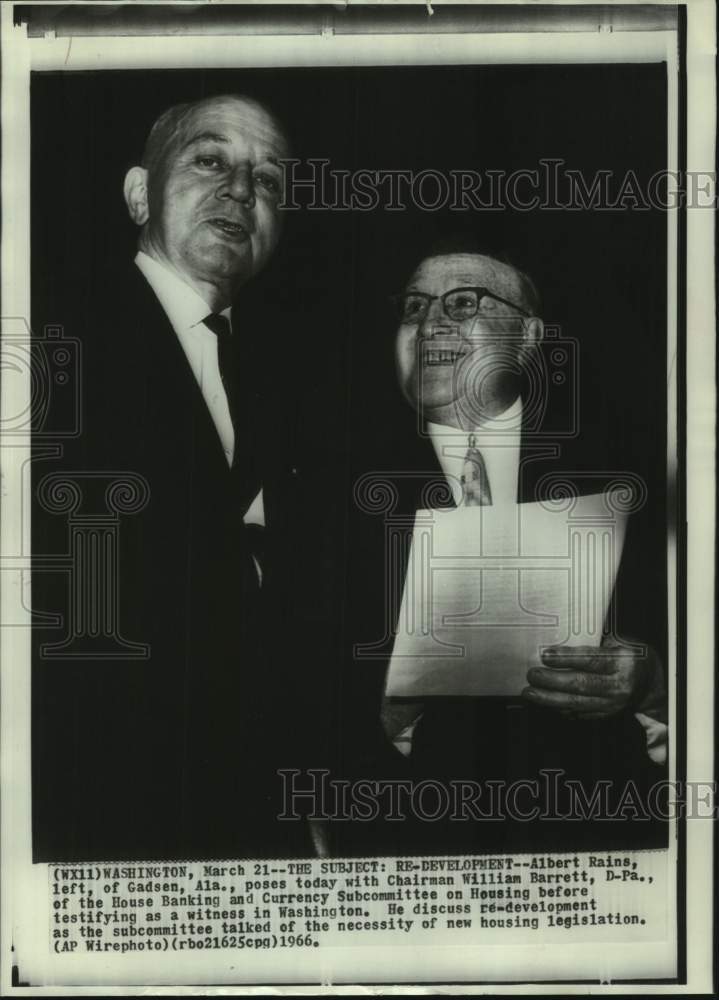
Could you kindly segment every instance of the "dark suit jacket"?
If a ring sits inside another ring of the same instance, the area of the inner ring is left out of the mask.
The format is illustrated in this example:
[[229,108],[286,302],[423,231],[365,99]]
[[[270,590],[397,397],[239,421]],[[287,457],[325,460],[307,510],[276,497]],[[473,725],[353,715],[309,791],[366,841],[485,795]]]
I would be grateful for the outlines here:
[[[105,275],[91,263],[84,288],[70,288],[67,303],[44,314],[62,318],[66,335],[81,342],[82,431],[77,438],[64,442],[61,456],[46,459],[36,443],[33,467],[35,574],[32,599],[35,612],[62,613],[61,626],[35,628],[33,656],[33,830],[36,861],[281,855],[307,852],[299,825],[276,823],[274,752],[287,728],[282,687],[268,668],[265,607],[282,608],[282,600],[273,600],[274,570],[267,562],[262,595],[252,559],[253,535],[241,517],[262,484],[270,534],[279,496],[292,492],[292,473],[276,405],[264,393],[259,362],[248,349],[237,368],[243,404],[234,469],[229,469],[214,426],[176,335],[145,279],[133,264]],[[47,556],[68,552],[71,521],[83,533],[79,515],[113,516],[118,538],[109,579],[93,583],[88,564],[70,574],[42,572]],[[116,615],[101,606],[96,613],[114,634],[88,638],[88,618],[63,652],[56,646],[73,631],[71,589],[81,584],[116,605]],[[75,483],[84,495],[77,510],[60,512],[44,499],[49,475]],[[144,497],[135,504],[108,506],[107,485],[129,475]],[[144,659],[126,644],[147,644]]]
[[[374,514],[355,497],[351,505],[347,583],[346,659],[337,700],[343,706],[332,767],[343,778],[437,780],[447,786],[458,779],[479,782],[496,781],[540,780],[540,810],[548,803],[546,785],[541,784],[543,769],[560,769],[590,796],[598,781],[612,782],[612,802],[615,807],[623,789],[631,781],[644,802],[650,785],[664,773],[647,757],[645,733],[629,709],[606,721],[573,721],[509,698],[426,699],[409,761],[401,757],[382,733],[378,720],[416,508],[453,505],[431,442],[413,433],[389,461],[368,458],[359,466],[387,480],[392,500]],[[627,821],[455,822],[451,820],[388,822],[330,824],[335,853],[439,853],[517,850],[554,850],[646,845],[663,841],[666,832],[656,823]],[[642,510],[632,515],[615,600],[618,635],[648,642],[662,655],[666,647],[665,624],[666,569],[663,495],[659,488]],[[579,494],[604,490],[621,470],[601,434],[564,441],[525,428],[522,434],[518,502],[534,501],[547,494],[558,477],[573,482]],[[386,519],[394,521],[396,573],[388,573]],[[379,641],[376,659],[358,659],[354,645]],[[536,800],[525,797],[519,807],[525,814]],[[561,800],[557,810],[561,814],[567,803]]]

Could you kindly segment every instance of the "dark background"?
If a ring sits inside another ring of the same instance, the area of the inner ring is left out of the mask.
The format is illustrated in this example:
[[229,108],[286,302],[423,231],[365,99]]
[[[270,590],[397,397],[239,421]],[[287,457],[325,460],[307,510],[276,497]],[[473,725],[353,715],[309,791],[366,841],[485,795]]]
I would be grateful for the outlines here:
[[[229,91],[245,93],[267,103],[289,127],[297,159],[328,158],[330,169],[538,170],[540,158],[562,158],[567,168],[584,171],[588,185],[598,170],[613,171],[612,191],[632,169],[642,185],[666,164],[666,66],[605,65],[601,66],[459,67],[212,71],[165,71],[34,74],[32,82],[32,225],[34,326],[64,322],[63,298],[71,287],[73,296],[90,261],[119,262],[133,255],[137,234],[126,213],[121,191],[125,171],[139,160],[147,132],[158,114],[171,104]],[[663,473],[666,373],[666,213],[654,210],[572,211],[387,211],[380,208],[370,212],[288,211],[280,252],[243,298],[261,343],[270,342],[274,367],[286,358],[301,408],[299,445],[313,450],[320,422],[324,439],[335,430],[342,449],[359,434],[376,444],[377,433],[391,447],[391,434],[409,415],[395,392],[391,359],[393,318],[386,296],[398,290],[431,243],[451,232],[469,233],[502,247],[535,279],[543,299],[543,318],[580,342],[582,428],[601,422],[615,438],[617,462],[650,476]]]
[[[543,319],[578,343],[579,432],[604,444],[601,459],[593,450],[585,460],[599,471],[632,471],[644,477],[649,488],[647,539],[664,539],[666,519],[666,213],[659,210],[389,211],[301,211],[287,213],[282,243],[267,270],[242,293],[243,334],[252,340],[258,377],[280,385],[303,484],[292,547],[297,617],[303,621],[302,635],[285,626],[284,661],[302,677],[308,656],[315,661],[317,676],[330,675],[346,652],[346,566],[351,544],[352,482],[367,469],[403,467],[402,446],[417,425],[415,416],[398,396],[393,374],[393,315],[388,301],[437,239],[459,232],[502,247],[534,278],[543,299]],[[214,94],[239,91],[265,102],[288,125],[297,159],[326,158],[335,170],[538,170],[542,158],[562,158],[567,168],[584,171],[588,185],[599,169],[613,172],[612,191],[631,169],[642,186],[666,164],[667,101],[665,65],[370,68],[215,71],[129,71],[35,74],[32,79],[32,279],[34,332],[54,323],[72,335],[71,318],[95,272],[134,257],[137,232],[127,215],[121,191],[125,171],[138,162],[151,124],[170,105]],[[666,607],[664,570],[645,581],[654,598],[644,605]],[[662,650],[664,621],[649,638]]]
[[[539,169],[541,158],[563,158],[566,168],[583,171],[589,187],[597,170],[612,171],[612,192],[631,169],[644,190],[651,175],[666,168],[666,66],[660,64],[544,66],[136,71],[34,74],[32,78],[32,276],[34,328],[68,323],[93,272],[133,257],[138,233],[127,217],[121,189],[126,170],[140,159],[146,135],[157,116],[171,104],[228,92],[246,93],[266,103],[288,125],[297,159],[328,159],[330,169],[491,170]],[[543,320],[577,342],[579,431],[605,443],[601,468],[636,471],[649,482],[657,524],[663,524],[666,428],[666,213],[660,210],[501,211],[386,211],[287,211],[281,246],[266,270],[240,296],[248,330],[257,351],[257,375],[280,385],[291,419],[299,465],[336,482],[373,466],[391,467],[417,421],[396,390],[393,367],[394,316],[387,296],[399,289],[435,240],[460,231],[502,248],[535,279],[543,300]],[[337,591],[328,574],[347,511],[326,497],[318,503],[321,538],[331,539],[317,586],[330,602]],[[334,619],[334,609],[319,598],[311,609]],[[554,417],[559,430],[565,422],[563,405]]]

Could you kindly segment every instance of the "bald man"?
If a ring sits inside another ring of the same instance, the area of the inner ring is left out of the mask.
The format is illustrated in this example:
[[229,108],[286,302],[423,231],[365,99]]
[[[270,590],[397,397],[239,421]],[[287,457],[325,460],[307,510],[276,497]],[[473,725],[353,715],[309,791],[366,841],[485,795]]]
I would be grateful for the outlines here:
[[83,422],[81,438],[65,454],[62,467],[105,476],[129,472],[146,482],[147,502],[121,524],[117,576],[116,656],[110,661],[92,657],[36,666],[35,756],[39,793],[35,801],[36,856],[51,860],[138,859],[306,853],[297,824],[276,829],[268,784],[272,779],[271,754],[283,727],[281,700],[262,663],[267,630],[262,621],[273,570],[262,563],[263,533],[272,530],[273,496],[289,491],[292,474],[261,387],[264,366],[262,338],[244,328],[233,307],[244,286],[267,264],[280,238],[281,159],[289,151],[286,136],[273,114],[253,99],[228,94],[170,108],[154,123],[140,164],[127,171],[123,196],[139,236],[136,256],[125,265],[88,253],[85,297],[71,330],[83,341]]

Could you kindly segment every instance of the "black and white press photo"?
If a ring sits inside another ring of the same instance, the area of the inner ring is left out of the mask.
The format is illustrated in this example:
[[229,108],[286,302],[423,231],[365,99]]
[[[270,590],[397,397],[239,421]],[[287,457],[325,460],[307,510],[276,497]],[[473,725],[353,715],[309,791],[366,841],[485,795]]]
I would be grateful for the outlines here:
[[3,361],[3,872],[14,871],[2,955],[5,987],[38,993],[53,988],[372,986],[488,991],[493,984],[564,983],[580,994],[603,982],[699,992],[708,981],[708,882],[696,874],[709,857],[714,800],[711,764],[712,357],[714,80],[704,42],[714,14],[702,1],[687,5],[190,5],[13,4],[4,12]]

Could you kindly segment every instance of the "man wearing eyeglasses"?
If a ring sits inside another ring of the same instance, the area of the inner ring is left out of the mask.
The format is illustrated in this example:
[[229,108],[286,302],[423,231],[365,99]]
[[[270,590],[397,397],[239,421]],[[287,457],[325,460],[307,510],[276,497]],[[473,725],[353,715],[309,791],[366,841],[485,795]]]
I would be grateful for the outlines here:
[[[492,254],[441,253],[422,261],[395,302],[400,315],[395,344],[396,373],[401,393],[422,419],[425,451],[415,450],[415,469],[398,477],[394,524],[412,525],[412,514],[433,492],[443,506],[476,506],[537,500],[540,476],[561,463],[560,448],[545,439],[532,455],[522,392],[524,375],[544,335],[537,291],[530,277]],[[663,672],[656,653],[647,645],[645,656],[607,643],[598,657],[596,648],[563,646],[544,650],[541,666],[530,669],[520,698],[429,699],[422,702],[388,698],[382,693],[388,662],[354,656],[354,704],[364,699],[365,716],[379,716],[386,739],[382,767],[397,780],[403,775],[399,757],[406,762],[405,779],[514,783],[541,779],[542,769],[561,769],[590,799],[599,782],[610,780],[618,790],[631,781],[640,800],[666,761],[666,708]],[[605,824],[421,822],[410,825],[387,821],[379,832],[380,850],[389,853],[553,849],[641,842],[647,828]],[[389,589],[402,587],[409,547],[400,545],[383,560]],[[363,609],[369,607],[370,561],[364,554],[354,598]],[[334,827],[338,853],[347,849],[353,833]],[[352,627],[355,640],[369,636],[360,614]],[[584,450],[583,463],[593,469],[603,459]],[[399,591],[386,596],[397,614]],[[378,520],[359,513],[358,524]],[[393,633],[396,621],[386,621],[386,628]]]

